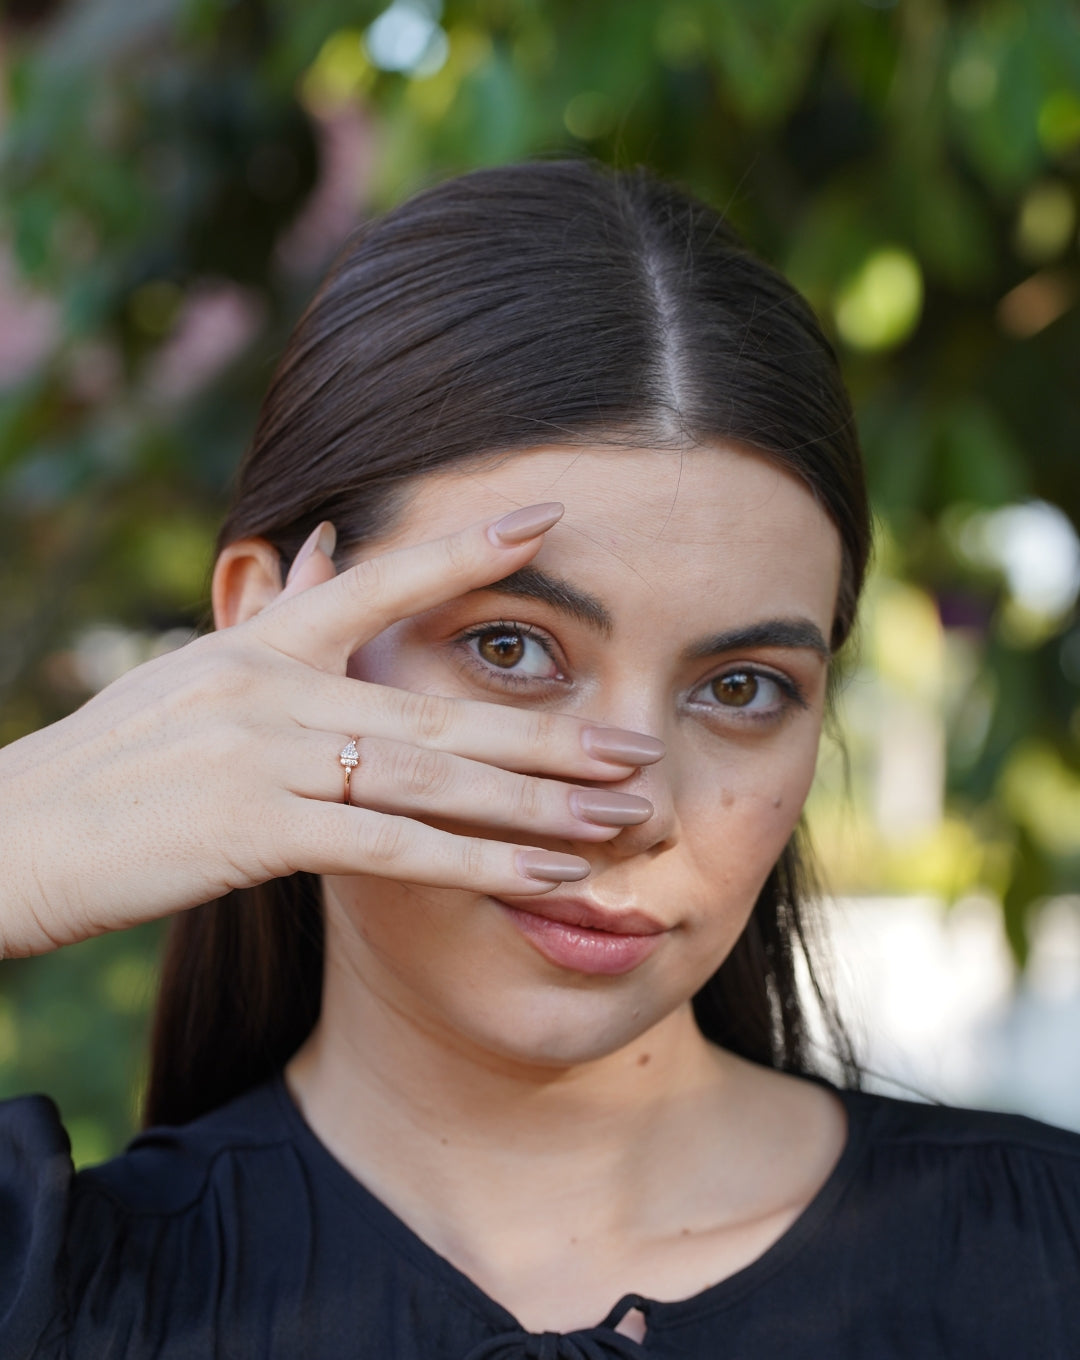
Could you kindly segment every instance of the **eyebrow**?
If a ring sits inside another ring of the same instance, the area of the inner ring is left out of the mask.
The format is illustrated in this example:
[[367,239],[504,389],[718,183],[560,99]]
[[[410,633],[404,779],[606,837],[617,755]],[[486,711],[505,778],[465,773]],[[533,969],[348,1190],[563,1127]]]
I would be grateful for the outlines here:
[[556,610],[589,626],[605,637],[610,637],[614,628],[613,617],[599,599],[561,579],[532,566],[526,566],[503,579],[468,594],[496,593],[518,598],[535,599],[547,604]]
[[[577,619],[605,637],[610,637],[614,630],[613,616],[597,597],[534,566],[525,566],[502,580],[468,593],[472,595],[496,593],[512,597],[538,600],[567,616]],[[685,651],[686,660],[698,660],[743,649],[762,647],[810,650],[827,662],[831,657],[831,650],[820,629],[808,619],[795,617],[764,620],[705,637],[691,644]]]
[[819,628],[809,620],[798,618],[761,621],[704,638],[694,644],[686,651],[687,659],[695,660],[733,651],[763,647],[810,650],[827,662],[831,657],[831,650]]

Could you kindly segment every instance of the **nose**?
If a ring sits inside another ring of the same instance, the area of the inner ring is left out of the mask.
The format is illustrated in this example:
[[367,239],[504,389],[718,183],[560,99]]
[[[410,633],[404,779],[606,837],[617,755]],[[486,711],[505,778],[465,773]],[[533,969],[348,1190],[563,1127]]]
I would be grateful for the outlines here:
[[670,729],[670,696],[652,675],[641,669],[624,666],[610,672],[591,697],[591,701],[575,714],[596,724],[637,732],[659,738],[668,747],[665,754],[657,763],[638,767],[624,779],[596,781],[595,787],[629,793],[648,799],[653,806],[653,813],[645,822],[622,828],[611,840],[581,844],[578,852],[595,863],[599,853],[605,853],[613,859],[656,853],[676,843],[679,838],[678,800],[677,795],[678,761],[673,740],[678,734]]
[[596,852],[602,848],[615,858],[625,858],[646,854],[654,854],[677,843],[679,826],[675,791],[672,780],[673,769],[670,752],[655,764],[640,768],[623,780],[603,783],[605,787],[647,798],[653,805],[653,814],[642,823],[622,828],[614,838],[599,845],[593,843],[589,848],[590,857],[595,858]]

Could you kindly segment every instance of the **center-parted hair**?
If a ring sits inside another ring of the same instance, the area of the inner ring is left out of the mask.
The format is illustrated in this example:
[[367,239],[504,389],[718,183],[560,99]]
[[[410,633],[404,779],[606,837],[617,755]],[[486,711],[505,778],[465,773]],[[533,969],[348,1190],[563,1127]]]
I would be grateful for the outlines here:
[[[752,447],[804,481],[839,530],[843,565],[831,641],[837,650],[851,632],[870,547],[870,518],[853,414],[833,351],[806,302],[783,278],[748,251],[716,210],[641,171],[615,172],[584,162],[556,162],[481,170],[425,191],[351,236],[292,335],[265,398],[218,546],[256,534],[277,547],[285,567],[316,523],[330,518],[338,529],[338,559],[390,528],[414,478],[454,463],[546,445],[596,445],[680,450],[724,440]],[[184,1122],[264,1080],[281,1067],[312,1030],[322,1001],[323,929],[317,878],[299,873],[191,910],[172,921],[155,1023],[146,1122]],[[766,881],[743,936],[693,1002],[698,1022],[707,1037],[757,1062],[793,1071],[816,1071],[805,1006],[807,986],[819,1013],[833,1068],[855,1082],[858,1069],[811,940],[805,864],[795,837]]]

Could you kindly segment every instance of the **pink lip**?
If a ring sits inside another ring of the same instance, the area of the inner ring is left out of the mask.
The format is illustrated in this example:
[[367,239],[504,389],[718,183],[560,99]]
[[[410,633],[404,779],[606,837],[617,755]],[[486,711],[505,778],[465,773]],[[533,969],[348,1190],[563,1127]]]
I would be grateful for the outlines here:
[[515,898],[513,903],[493,898],[528,941],[551,963],[577,972],[600,975],[619,975],[635,968],[658,947],[668,928],[647,914],[636,911],[608,911],[582,899]]

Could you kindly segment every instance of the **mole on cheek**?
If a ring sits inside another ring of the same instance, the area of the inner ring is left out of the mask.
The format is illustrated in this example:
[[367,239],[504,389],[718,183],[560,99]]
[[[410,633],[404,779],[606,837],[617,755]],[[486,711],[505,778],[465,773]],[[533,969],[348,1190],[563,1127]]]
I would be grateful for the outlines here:
[[783,803],[783,799],[781,795],[776,795],[773,800],[773,804],[774,808],[778,809],[782,807]]
[[735,802],[735,794],[729,789],[724,789],[721,794],[721,804],[725,807],[729,807]]

